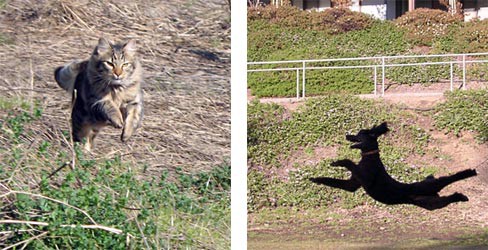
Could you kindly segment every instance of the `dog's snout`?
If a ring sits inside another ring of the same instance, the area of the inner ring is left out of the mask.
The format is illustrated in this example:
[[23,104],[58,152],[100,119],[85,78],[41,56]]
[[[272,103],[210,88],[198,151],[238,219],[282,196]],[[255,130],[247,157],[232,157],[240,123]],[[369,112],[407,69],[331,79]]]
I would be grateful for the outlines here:
[[356,142],[359,140],[355,137],[357,136],[351,135],[346,135],[346,139],[349,141]]

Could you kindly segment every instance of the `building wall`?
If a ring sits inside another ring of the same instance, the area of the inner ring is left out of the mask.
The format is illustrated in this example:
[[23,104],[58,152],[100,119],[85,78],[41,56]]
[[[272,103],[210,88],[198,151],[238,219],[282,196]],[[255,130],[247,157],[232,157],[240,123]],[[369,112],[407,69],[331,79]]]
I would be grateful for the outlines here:
[[[386,19],[391,20],[395,19],[397,16],[396,11],[397,5],[396,7],[397,1],[395,0],[387,0],[386,5],[387,3],[386,15]],[[400,2],[399,4],[401,4]]]
[[291,2],[293,6],[297,6],[296,7],[303,10],[303,0],[292,0]]
[[321,10],[324,10],[331,7],[331,0],[320,0],[319,3],[319,8],[317,9]]
[[[303,2],[306,1],[308,1],[309,4],[307,5],[310,5],[315,7],[313,8],[321,11],[331,7],[331,0],[309,0],[292,0],[292,5],[298,7],[298,8],[303,10],[306,6],[307,4]],[[310,9],[312,8],[308,8],[306,9]]]
[[356,11],[360,12],[360,0],[352,0],[351,3],[352,3],[350,8],[352,11]]
[[361,7],[361,12],[367,14],[371,15],[379,19],[384,20],[386,19],[387,15],[387,1],[385,0],[363,0],[360,9]]
[[[396,18],[406,10],[399,11],[399,8],[402,9],[402,2],[398,2],[401,0],[362,0],[360,5],[360,0],[352,0],[351,10],[358,11],[371,15],[379,19],[384,20],[386,19],[391,20]],[[465,0],[461,2],[465,5],[464,9],[465,15],[465,22],[475,18],[485,19],[488,18],[488,1],[484,0]],[[292,4],[300,9],[304,9],[305,5],[314,6],[313,8],[321,11],[331,7],[331,0],[291,0]],[[438,0],[415,0],[415,8],[445,8],[438,4]],[[304,1],[308,1],[309,4],[304,4]]]
[[464,11],[464,21],[469,21],[473,19],[477,18],[478,13],[477,13],[476,9],[472,8],[465,8]]
[[480,19],[484,19],[488,18],[488,7],[481,7],[478,11],[478,16]]
[[466,21],[470,21],[474,19],[479,18],[480,20],[487,19],[488,17],[488,7],[483,7],[478,9],[472,8],[470,8],[464,9],[465,18],[463,19]]

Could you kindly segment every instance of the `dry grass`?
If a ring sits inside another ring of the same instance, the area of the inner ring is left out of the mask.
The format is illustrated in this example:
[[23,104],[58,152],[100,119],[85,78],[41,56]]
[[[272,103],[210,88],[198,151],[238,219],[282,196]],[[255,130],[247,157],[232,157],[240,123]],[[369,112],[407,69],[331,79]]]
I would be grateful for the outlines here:
[[[143,86],[145,111],[142,126],[129,142],[123,143],[119,140],[121,131],[107,126],[100,134],[92,154],[84,154],[84,160],[93,160],[101,165],[114,159],[123,163],[115,166],[114,178],[126,172],[136,173],[138,179],[151,180],[167,172],[172,173],[165,181],[178,183],[178,172],[191,175],[213,170],[215,166],[228,162],[230,155],[230,11],[227,1],[209,0],[160,1],[138,0],[134,1],[68,0],[55,1],[13,0],[5,3],[0,0],[0,175],[0,194],[8,194],[8,190],[30,191],[34,196],[44,192],[40,189],[41,175],[48,176],[50,189],[56,190],[70,172],[68,167],[90,172],[88,183],[99,188],[100,197],[106,198],[103,192],[116,192],[107,184],[91,183],[102,167],[85,168],[69,161],[76,158],[69,139],[70,95],[56,85],[53,75],[54,68],[75,59],[84,59],[89,57],[100,36],[104,36],[115,42],[136,39],[145,73],[145,82]],[[163,232],[145,237],[138,218],[139,210],[127,210],[127,223],[135,222],[141,233],[131,241],[143,244],[135,247],[150,246],[160,248],[163,241],[167,248],[192,247],[211,249],[230,245],[230,227],[226,221],[231,207],[218,208],[219,204],[205,204],[202,213],[192,216],[175,206],[164,206],[164,211],[149,210],[152,216],[145,222],[153,220]],[[14,206],[15,197],[2,195],[0,209],[0,226],[9,224],[4,223],[20,215],[44,222],[46,214],[38,214],[37,210],[25,211]],[[13,136],[15,128],[10,122],[12,117],[35,113],[35,109],[43,110],[41,117],[19,124],[25,130],[17,139]],[[43,232],[14,244],[26,246],[46,237],[48,232],[26,229],[24,233]],[[177,195],[189,197],[196,204],[204,204],[189,189]],[[133,207],[142,207],[142,198],[133,197],[129,202]],[[166,194],[171,183],[150,192]],[[0,246],[6,247],[5,242],[14,233],[0,236]],[[78,179],[71,190],[77,190],[83,186]],[[90,207],[92,213],[97,214],[96,208]],[[180,197],[170,195],[172,200]],[[212,192],[221,192],[221,187]],[[33,204],[40,201],[32,199]]]
[[[43,118],[35,124],[36,135],[23,137],[35,148],[35,144],[45,140],[58,145],[61,150],[69,150],[60,130],[69,130],[69,95],[57,86],[53,78],[53,69],[71,60],[88,58],[100,36],[105,36],[115,41],[121,41],[132,38],[137,40],[146,74],[144,87],[145,103],[145,113],[142,129],[125,145],[119,139],[121,131],[110,128],[105,129],[96,141],[94,157],[104,157],[116,154],[122,155],[124,161],[147,164],[149,174],[180,165],[192,173],[221,163],[230,157],[230,11],[225,1],[182,1],[177,4],[165,1],[140,0],[136,1],[34,1],[8,1],[0,14],[0,31],[11,43],[0,46],[0,97],[10,97],[33,98],[42,102]],[[0,139],[1,146],[8,148],[10,142]]]

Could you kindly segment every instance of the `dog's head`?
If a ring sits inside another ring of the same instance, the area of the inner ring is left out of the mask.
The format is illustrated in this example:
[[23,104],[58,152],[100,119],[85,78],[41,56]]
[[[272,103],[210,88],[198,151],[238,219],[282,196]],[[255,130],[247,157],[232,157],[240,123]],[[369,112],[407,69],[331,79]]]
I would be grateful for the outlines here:
[[354,143],[350,148],[362,149],[360,150],[365,151],[378,150],[378,145],[377,138],[383,134],[387,133],[389,130],[385,121],[381,125],[375,126],[370,129],[366,130],[365,129],[361,130],[355,135],[346,135],[347,140]]

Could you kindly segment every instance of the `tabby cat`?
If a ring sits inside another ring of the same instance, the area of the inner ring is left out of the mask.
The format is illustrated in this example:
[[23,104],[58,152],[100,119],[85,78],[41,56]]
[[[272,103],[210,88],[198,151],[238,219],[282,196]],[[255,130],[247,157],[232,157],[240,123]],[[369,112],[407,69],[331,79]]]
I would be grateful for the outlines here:
[[102,127],[110,125],[116,128],[123,128],[121,140],[125,142],[130,138],[136,129],[140,126],[143,114],[143,97],[141,88],[142,76],[142,69],[136,53],[135,41],[131,40],[124,44],[113,44],[104,38],[100,38],[89,60],[72,62],[55,70],[55,79],[60,87],[72,94],[72,136],[74,141],[79,142],[86,138],[85,148],[90,151],[94,145],[94,139]]

